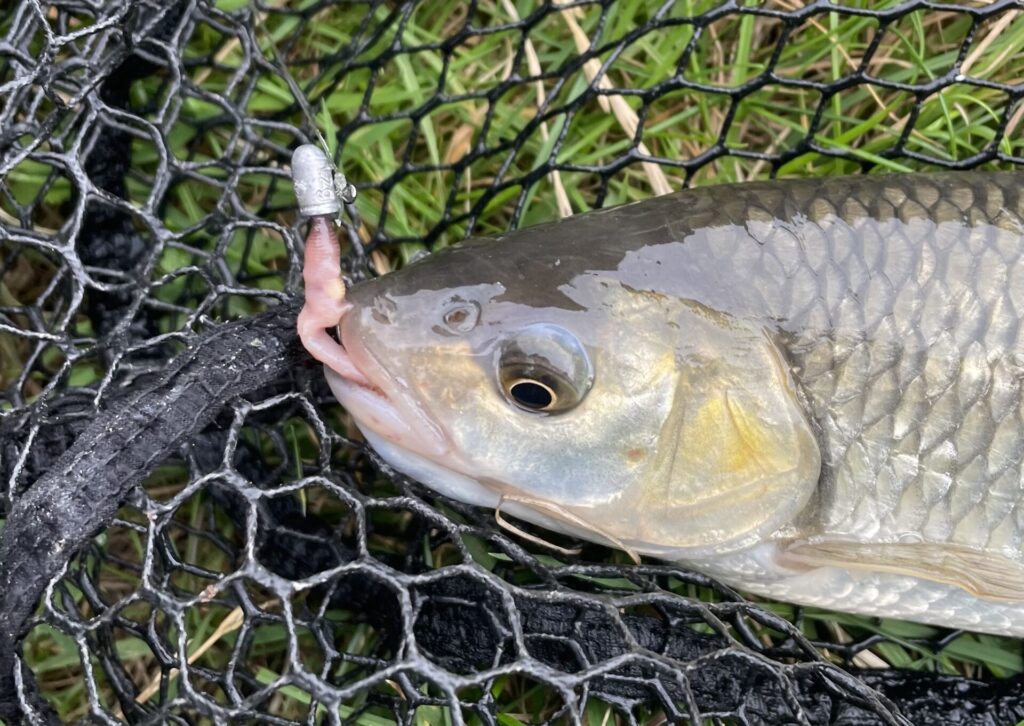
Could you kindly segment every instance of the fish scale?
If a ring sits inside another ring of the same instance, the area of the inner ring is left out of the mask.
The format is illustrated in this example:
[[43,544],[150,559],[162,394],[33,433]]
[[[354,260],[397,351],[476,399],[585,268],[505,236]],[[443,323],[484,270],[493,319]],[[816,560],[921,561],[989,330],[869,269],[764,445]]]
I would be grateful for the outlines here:
[[[800,254],[800,268],[811,270],[818,286],[812,295],[794,270],[783,287],[768,279],[762,291],[767,308],[792,334],[785,345],[814,419],[819,425],[830,475],[822,479],[818,509],[808,527],[858,540],[900,542],[912,532],[926,542],[949,542],[995,550],[1022,562],[1024,427],[1021,423],[1019,301],[1024,300],[1024,277],[1019,272],[1021,237],[1019,178],[1006,175],[1007,186],[958,184],[971,178],[942,176],[942,186],[915,186],[883,195],[875,209],[836,202],[846,189],[823,190],[831,199],[813,201],[796,233],[790,224],[751,237],[779,260]],[[835,571],[830,573],[831,588],[796,580],[778,581],[755,589],[775,597],[868,612],[878,611],[877,592],[898,593],[886,609],[894,615],[915,616],[926,610],[969,625],[981,622],[971,611],[986,613],[989,628],[1021,631],[1021,605],[983,603],[955,588],[896,575]],[[989,202],[967,210],[970,229],[958,223],[965,213],[948,199],[962,201],[969,195]],[[713,566],[734,581],[735,571],[721,562]],[[886,201],[901,201],[887,221]]]
[[[437,461],[404,449],[402,436],[366,422],[367,396],[334,376],[328,379],[375,446],[393,465],[452,496],[502,509],[545,526],[688,564],[745,590],[793,602],[1024,636],[1024,507],[1021,379],[1024,373],[1019,311],[1024,310],[1024,176],[1013,172],[917,174],[778,181],[693,189],[445,250],[392,275],[358,285],[348,293],[354,309],[340,324],[343,341],[361,360],[391,371],[374,379],[378,389],[409,397],[402,410],[427,412],[450,451]],[[559,326],[581,337],[594,359],[593,389],[575,411],[544,418],[510,414],[493,376],[503,342],[538,324]],[[438,325],[446,308],[468,301],[476,305],[481,324],[454,335]],[[385,321],[371,315],[384,301],[395,312]]]
[[[986,283],[1010,278],[1008,262],[997,253],[1007,238],[1020,236],[1005,228],[1020,218],[1000,207],[1001,225],[966,234],[949,233],[941,221],[931,233],[917,233],[913,244],[900,227],[907,224],[932,224],[927,211],[938,195],[934,187],[923,186],[925,199],[919,203],[909,194],[892,219],[900,218],[900,226],[878,218],[887,210],[815,203],[808,224],[828,219],[830,228],[825,234],[771,235],[763,245],[793,252],[816,247],[817,265],[805,256],[802,261],[820,281],[840,280],[838,284],[818,286],[829,327],[824,331],[810,323],[814,314],[799,296],[781,300],[786,327],[798,331],[788,349],[825,441],[825,450],[836,471],[820,514],[829,531],[862,536],[897,536],[906,531],[922,531],[928,539],[969,543],[953,526],[972,509],[952,511],[950,493],[971,473],[971,463],[985,459],[996,442],[992,432],[1007,420],[1019,424],[1019,377],[1011,375],[1001,361],[1020,344],[1016,336],[988,323],[1005,320],[997,304],[1003,296],[1020,297],[1024,288],[1001,290]],[[1002,428],[996,457],[1018,474],[1024,441],[1019,426]],[[860,249],[869,253],[873,234],[859,234],[859,227],[876,227],[894,253],[866,260],[867,254],[854,254],[850,240],[865,240]],[[986,276],[977,275],[977,259],[985,260]],[[962,189],[954,187],[950,196],[963,197]],[[997,389],[982,397],[990,382]],[[772,284],[764,293],[770,303]],[[955,227],[952,217],[944,225]]]

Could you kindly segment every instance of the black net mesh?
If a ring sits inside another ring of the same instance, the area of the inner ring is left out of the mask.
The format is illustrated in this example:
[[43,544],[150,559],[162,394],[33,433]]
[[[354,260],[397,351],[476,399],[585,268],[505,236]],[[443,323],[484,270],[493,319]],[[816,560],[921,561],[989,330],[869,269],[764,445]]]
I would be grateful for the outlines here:
[[315,135],[287,79],[293,78],[361,196],[350,213],[348,272],[357,279],[465,237],[715,180],[902,169],[1024,165],[1024,14],[1019,3],[830,3],[586,2],[317,2],[13,0],[0,4],[0,466],[0,720],[97,723],[639,723],[1014,723],[1024,717],[1020,643],[752,603],[702,577],[669,566],[624,564],[624,556],[587,544],[578,556],[557,554],[502,533],[488,513],[434,496],[389,470],[362,443],[294,339],[301,237],[286,167],[291,149]]

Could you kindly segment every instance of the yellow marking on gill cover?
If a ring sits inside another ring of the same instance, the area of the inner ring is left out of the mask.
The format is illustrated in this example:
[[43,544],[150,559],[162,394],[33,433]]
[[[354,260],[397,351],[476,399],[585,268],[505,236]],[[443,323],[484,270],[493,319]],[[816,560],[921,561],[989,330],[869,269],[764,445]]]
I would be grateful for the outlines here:
[[758,424],[758,418],[749,416],[740,403],[734,400],[726,390],[722,398],[725,405],[725,416],[731,425],[732,436],[726,438],[726,449],[723,463],[726,470],[736,473],[742,473],[765,469],[765,453],[770,451],[770,443],[765,435],[764,427]]
[[[727,483],[727,489],[742,481],[752,482],[777,467],[777,451],[779,442],[763,424],[756,412],[750,412],[733,396],[726,392],[706,400],[683,425],[681,435],[682,451],[675,465],[694,471],[712,472]],[[716,487],[709,487],[708,494],[719,493]]]

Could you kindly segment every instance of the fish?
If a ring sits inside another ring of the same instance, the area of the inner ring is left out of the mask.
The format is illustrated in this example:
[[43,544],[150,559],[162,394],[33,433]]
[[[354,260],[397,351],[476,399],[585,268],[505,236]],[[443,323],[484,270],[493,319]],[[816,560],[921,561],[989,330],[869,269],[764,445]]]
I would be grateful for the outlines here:
[[1002,635],[1024,636],[1024,421],[1021,383],[1024,378],[1024,172],[944,172],[776,180],[695,188],[448,247],[395,272],[345,288],[338,276],[337,243],[324,219],[315,220],[307,249],[307,322],[299,335],[320,353],[330,387],[374,449],[392,466],[447,497],[503,512],[550,530],[687,566],[746,593],[808,606]]

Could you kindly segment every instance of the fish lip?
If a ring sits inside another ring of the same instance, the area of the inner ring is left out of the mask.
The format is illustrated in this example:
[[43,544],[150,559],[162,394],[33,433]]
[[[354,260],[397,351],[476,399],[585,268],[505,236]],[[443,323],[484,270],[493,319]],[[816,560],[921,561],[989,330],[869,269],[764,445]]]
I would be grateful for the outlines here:
[[337,325],[338,336],[353,365],[368,381],[369,385],[343,377],[325,366],[325,374],[332,391],[361,429],[367,428],[396,445],[425,456],[435,458],[443,456],[451,450],[450,443],[442,428],[422,403],[417,395],[394,376],[363,340],[357,320],[357,311],[350,306]]

